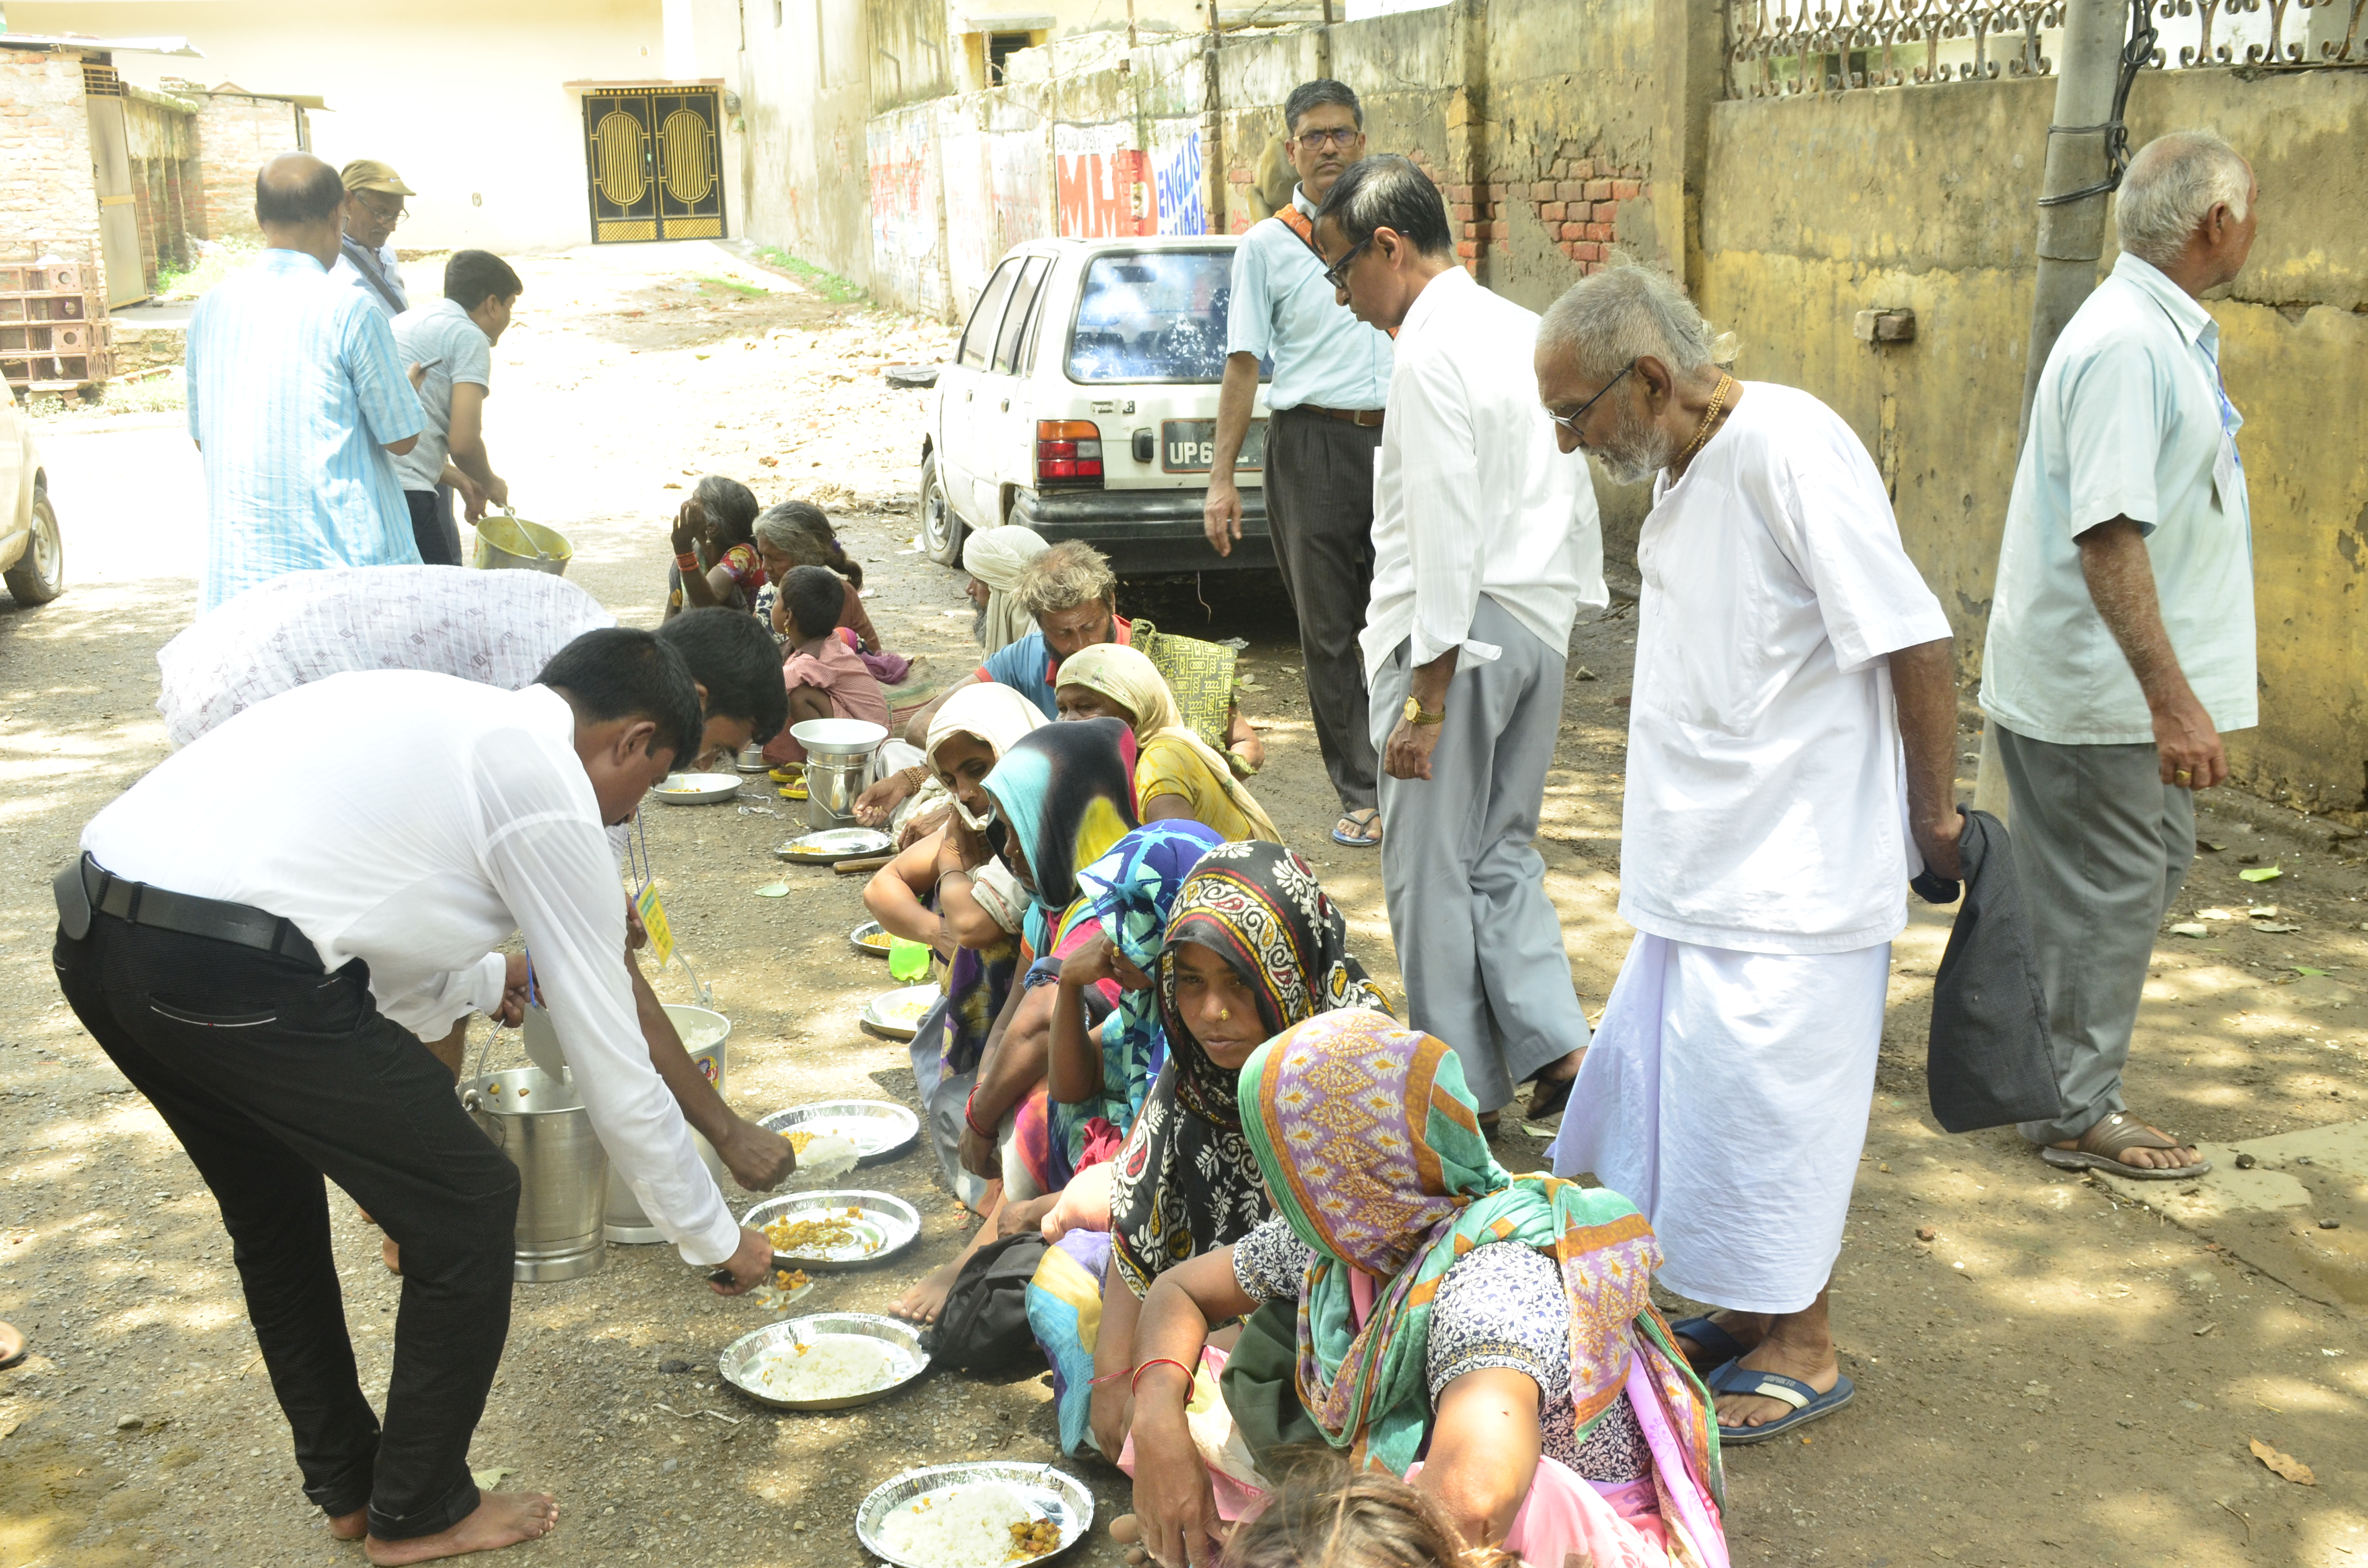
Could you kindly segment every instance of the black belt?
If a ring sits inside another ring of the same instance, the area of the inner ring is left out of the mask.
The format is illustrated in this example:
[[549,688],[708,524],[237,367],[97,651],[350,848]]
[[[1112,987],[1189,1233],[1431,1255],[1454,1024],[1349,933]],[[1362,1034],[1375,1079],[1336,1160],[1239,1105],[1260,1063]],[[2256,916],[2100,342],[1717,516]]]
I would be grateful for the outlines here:
[[[78,939],[87,932],[89,912],[97,910],[135,925],[229,942],[294,960],[318,969],[324,967],[316,949],[291,921],[266,911],[234,903],[188,895],[115,877],[86,853],[55,881],[62,921],[69,936]],[[69,903],[77,890],[82,895],[80,910]]]
[[1281,412],[1294,412],[1321,415],[1365,428],[1381,428],[1385,418],[1385,409],[1355,410],[1338,409],[1306,403],[1303,403]]

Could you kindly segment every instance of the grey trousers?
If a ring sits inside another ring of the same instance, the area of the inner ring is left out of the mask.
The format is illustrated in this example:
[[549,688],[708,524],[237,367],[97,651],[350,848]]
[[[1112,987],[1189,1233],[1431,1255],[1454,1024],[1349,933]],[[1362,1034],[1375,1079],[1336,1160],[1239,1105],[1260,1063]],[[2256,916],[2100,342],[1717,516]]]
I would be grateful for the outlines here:
[[[1512,1100],[1515,1085],[1589,1040],[1585,1016],[1576,994],[1558,916],[1543,889],[1543,860],[1534,846],[1545,778],[1561,725],[1565,660],[1484,594],[1470,635],[1504,650],[1496,662],[1458,661],[1428,780],[1379,779],[1385,902],[1405,983],[1408,1022],[1453,1047],[1480,1109],[1496,1110]],[[1401,644],[1373,679],[1371,739],[1379,753],[1400,719],[1410,685],[1410,642]]]
[[1294,409],[1275,414],[1269,421],[1262,481],[1269,531],[1283,583],[1296,613],[1313,721],[1326,771],[1345,811],[1375,805],[1376,755],[1367,731],[1367,696],[1358,642],[1369,600],[1373,564],[1372,532],[1373,468],[1383,431]]
[[2010,794],[2013,848],[2047,1001],[2052,1053],[2064,1108],[2058,1120],[2021,1124],[2020,1133],[2034,1144],[2074,1141],[2108,1114],[2126,1109],[2121,1079],[2158,927],[2182,884],[2195,853],[2192,791],[2160,782],[2158,755],[2154,744],[2063,745],[2021,736],[1992,722]]

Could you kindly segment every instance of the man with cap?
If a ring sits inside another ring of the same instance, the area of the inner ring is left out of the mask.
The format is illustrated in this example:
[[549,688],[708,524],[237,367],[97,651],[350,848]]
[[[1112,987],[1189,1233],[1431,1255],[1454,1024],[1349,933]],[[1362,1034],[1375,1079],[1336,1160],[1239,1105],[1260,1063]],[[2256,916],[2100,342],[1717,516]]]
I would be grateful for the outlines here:
[[340,172],[346,194],[340,214],[342,228],[341,253],[331,273],[334,281],[359,289],[390,322],[410,307],[390,239],[405,214],[404,199],[416,194],[388,164],[377,160],[359,159],[347,164]]

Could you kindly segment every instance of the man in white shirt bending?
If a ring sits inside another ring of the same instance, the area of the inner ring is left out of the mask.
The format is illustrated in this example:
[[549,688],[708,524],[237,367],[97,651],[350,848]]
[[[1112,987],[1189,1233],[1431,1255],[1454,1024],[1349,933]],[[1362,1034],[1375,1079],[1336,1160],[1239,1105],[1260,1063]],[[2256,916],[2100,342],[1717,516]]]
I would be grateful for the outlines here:
[[1406,158],[1381,155],[1351,165],[1332,187],[1317,214],[1315,235],[1339,298],[1366,324],[1397,332],[1385,429],[1374,471],[1373,584],[1360,642],[1380,778],[1384,892],[1414,1025],[1454,1047],[1488,1126],[1521,1083],[1543,1076],[1531,1114],[1558,1109],[1588,1035],[1534,841],[1560,724],[1568,640],[1578,605],[1605,605],[1598,514],[1588,474],[1557,456],[1530,369],[1538,316],[1482,289],[1457,264],[1447,210],[1435,186]]
[[[167,758],[85,827],[80,860],[59,876],[55,963],[67,1002],[127,1077],[155,1106],[213,1192],[236,1248],[249,1313],[294,1439],[307,1497],[381,1565],[490,1549],[540,1537],[556,1523],[555,1501],[540,1494],[479,1494],[466,1459],[508,1327],[518,1171],[461,1109],[448,1071],[422,1043],[471,1009],[519,1016],[526,960],[493,949],[522,931],[588,1115],[620,1178],[690,1265],[728,1267],[733,1295],[770,1271],[770,1242],[735,1223],[648,1058],[619,954],[627,925],[604,824],[622,822],[700,735],[699,699],[684,661],[648,632],[615,628],[580,636],[550,663],[541,683],[513,693],[431,673],[376,672],[333,676],[255,706]],[[382,1427],[358,1383],[332,1250],[324,1176],[358,1200],[404,1249],[404,1292]],[[294,794],[257,784],[275,757],[335,755],[347,770],[337,790]]]
[[2235,437],[2241,420],[2221,384],[2218,326],[2197,297],[2242,272],[2256,232],[2258,188],[2247,162],[2215,134],[2188,131],[2157,139],[2133,158],[2115,203],[2123,255],[2058,336],[2041,375],[2004,529],[1980,693],[2009,785],[2016,864],[2031,915],[2062,1106],[2056,1119],[2019,1128],[2050,1165],[2161,1181],[2209,1172],[2196,1148],[2128,1113],[2122,1080],[2158,927],[2186,877],[2194,852],[2194,790],[2221,783],[2229,772],[2220,736],[2259,722],[2249,499]]
[[1724,1442],[1761,1442],[1837,1410],[1854,1392],[1834,1356],[1826,1303],[1873,1089],[1893,938],[1906,925],[1906,884],[1921,867],[1954,878],[1960,822],[1953,802],[1956,709],[1950,624],[1902,547],[1881,476],[1850,426],[1811,395],[1779,384],[1737,382],[1711,359],[1709,328],[1676,285],[1659,273],[1625,266],[1584,279],[1548,311],[1538,335],[1536,383],[1565,449],[1596,455],[1615,483],[1656,484],[1638,547],[1642,584],[1623,812],[1620,915],[1637,929],[1552,1152],[1558,1174],[1590,1171],[1649,1217],[1665,1255],[1664,1285],[1725,1311],[1673,1325],[1715,1395]]

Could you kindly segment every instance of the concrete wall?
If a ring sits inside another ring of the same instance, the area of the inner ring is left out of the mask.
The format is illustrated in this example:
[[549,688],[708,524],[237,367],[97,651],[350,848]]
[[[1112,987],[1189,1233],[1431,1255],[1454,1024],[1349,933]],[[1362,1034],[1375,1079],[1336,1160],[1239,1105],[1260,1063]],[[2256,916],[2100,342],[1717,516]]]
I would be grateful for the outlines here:
[[93,293],[103,301],[107,294],[100,273],[98,216],[88,123],[84,106],[83,63],[79,56],[0,49],[0,259],[30,260],[51,255],[91,265]]
[[256,171],[270,158],[302,146],[304,111],[286,101],[235,95],[206,95],[196,99],[199,106],[195,127],[202,211],[199,235],[219,242],[240,240],[259,243],[261,235],[254,212]]
[[740,209],[746,221],[733,231],[794,255],[862,285],[871,282],[872,232],[868,181],[860,175],[868,160],[865,123],[882,71],[889,67],[873,46],[879,41],[862,0],[781,0],[776,27],[774,0],[745,0],[746,48],[737,55],[735,76],[742,103]]
[[[1698,299],[1715,324],[1740,333],[1743,375],[1801,385],[1850,419],[1891,484],[1905,541],[1952,619],[1965,673],[1976,674],[2015,457],[2031,299],[2035,199],[2055,84],[2041,81],[1975,83],[1717,105],[1711,110]],[[2134,142],[2183,125],[2213,124],[2254,159],[2264,191],[2260,239],[2245,275],[2211,308],[2222,327],[2226,385],[2248,421],[2242,439],[2253,506],[2263,724],[2231,744],[2239,779],[2266,795],[2328,809],[2368,808],[2368,475],[2356,433],[2368,426],[2368,72],[2242,75],[2220,72],[2146,74],[2128,111]],[[1877,347],[1853,339],[1851,315],[1873,306],[1915,309],[1917,340]]]

